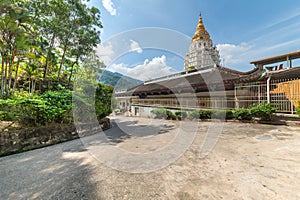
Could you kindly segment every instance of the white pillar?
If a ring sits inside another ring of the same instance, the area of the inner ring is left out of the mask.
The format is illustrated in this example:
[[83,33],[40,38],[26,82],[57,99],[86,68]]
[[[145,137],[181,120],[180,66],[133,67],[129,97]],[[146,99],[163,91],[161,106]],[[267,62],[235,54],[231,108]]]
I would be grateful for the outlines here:
[[291,68],[291,63],[288,55],[287,57],[287,61],[286,59],[287,63],[287,67],[288,69]]
[[267,80],[267,103],[270,103],[270,82],[271,76],[270,74]]
[[239,104],[237,94],[237,88],[235,82],[234,85],[234,89],[235,103],[235,109],[239,108]]

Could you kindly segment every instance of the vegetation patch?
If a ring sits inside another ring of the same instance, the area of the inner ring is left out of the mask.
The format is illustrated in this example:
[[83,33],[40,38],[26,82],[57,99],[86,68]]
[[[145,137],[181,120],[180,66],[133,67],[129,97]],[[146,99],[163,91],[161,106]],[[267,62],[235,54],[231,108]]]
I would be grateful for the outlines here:
[[233,115],[234,119],[241,120],[251,120],[253,117],[249,109],[244,108],[240,108],[235,110],[234,109]]
[[213,110],[212,113],[211,118],[214,119],[219,119],[223,120],[228,119],[233,119],[233,111],[229,110]]
[[212,112],[209,110],[196,110],[189,112],[188,117],[190,119],[210,119],[211,117]]
[[188,117],[186,116],[188,115],[186,111],[176,111],[175,114],[177,118],[177,119],[182,120]]
[[260,118],[261,121],[270,121],[271,119],[272,114],[275,113],[276,109],[272,107],[272,105],[268,103],[264,102],[261,103],[256,105],[254,105],[248,108],[241,108],[233,110],[195,110],[188,112],[176,111],[174,116],[173,112],[164,108],[155,109],[151,111],[155,116],[157,118],[162,119],[183,119],[187,118],[191,120],[196,119],[201,119],[205,120],[209,119],[230,120],[228,119],[245,120],[251,120],[255,117]]
[[251,106],[249,110],[250,110],[250,112],[253,117],[257,117],[264,121],[270,121],[271,119],[272,114],[276,112],[276,109],[272,107],[273,106],[269,103],[263,102],[262,103],[255,105]]

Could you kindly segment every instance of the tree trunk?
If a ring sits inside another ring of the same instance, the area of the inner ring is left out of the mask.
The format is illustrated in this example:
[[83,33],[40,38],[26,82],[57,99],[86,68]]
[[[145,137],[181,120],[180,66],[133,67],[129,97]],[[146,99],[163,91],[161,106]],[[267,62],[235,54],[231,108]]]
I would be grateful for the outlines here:
[[31,94],[34,94],[35,91],[36,81],[37,80],[33,79],[32,79],[31,83],[32,81],[31,88]]
[[77,64],[79,58],[77,57],[75,62],[72,63],[74,64],[72,64],[69,78],[68,83],[70,84],[73,73],[74,68],[75,64]]
[[64,46],[62,58],[59,69],[58,74],[58,81],[60,78],[61,72],[64,61],[65,60],[65,56],[67,48],[67,44],[64,45]]
[[29,81],[28,91],[30,95],[31,93],[31,78],[29,78],[28,82]]
[[44,73],[43,78],[46,78],[48,70],[48,66],[51,52],[54,45],[55,35],[54,33],[53,36],[52,35],[50,46],[48,50],[47,55],[45,66],[45,70]]
[[4,88],[5,92],[9,91],[7,89],[7,82],[8,68],[8,59],[9,61],[8,56],[7,54],[6,58],[5,67],[4,72],[5,70],[4,75]]
[[4,33],[3,35],[1,45],[1,50],[2,48],[1,52],[2,62],[1,70],[2,68],[1,81],[1,94],[3,97],[5,90],[5,77],[4,62]]
[[18,61],[17,62],[15,76],[14,80],[13,89],[16,89],[16,87],[18,80],[18,72],[21,58],[20,60],[20,57],[18,57]]
[[15,51],[13,51],[12,54],[11,63],[9,67],[8,82],[8,90],[10,90],[11,89],[12,77],[13,68],[15,55]]

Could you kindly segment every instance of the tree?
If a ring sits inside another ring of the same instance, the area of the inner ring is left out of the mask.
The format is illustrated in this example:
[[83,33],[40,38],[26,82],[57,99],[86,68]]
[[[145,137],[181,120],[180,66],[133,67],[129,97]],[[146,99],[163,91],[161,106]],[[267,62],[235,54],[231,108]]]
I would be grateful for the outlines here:
[[28,10],[24,6],[26,5],[26,1],[3,1],[0,5],[0,9],[2,13],[0,20],[1,49],[1,57],[2,63],[1,61],[2,68],[1,66],[2,71],[1,80],[1,95],[3,96],[5,92],[8,92],[12,85],[12,74],[16,56],[19,55],[22,50],[26,49],[26,41],[25,39],[29,32],[30,28],[30,18]]
[[[69,49],[73,53],[75,53],[75,63],[77,63],[79,59],[82,55],[86,55],[94,49],[100,42],[99,32],[99,28],[102,28],[102,25],[100,21],[100,12],[96,7],[89,8],[78,0],[70,0],[69,5],[66,5],[66,8],[64,14],[69,16],[69,20],[67,24],[65,24],[64,29],[64,34],[59,34],[60,42],[61,46],[62,54],[60,65],[58,72],[58,79],[60,78],[62,69],[65,61],[66,54]],[[71,75],[73,71],[71,66]]]
[[[12,89],[16,89],[18,81],[24,83],[29,81],[28,88],[30,92],[34,91],[36,82],[57,80],[63,83],[71,82],[74,73],[87,59],[91,59],[94,49],[100,42],[100,28],[102,28],[100,17],[100,12],[97,8],[89,7],[81,0],[36,0],[32,1],[24,0],[1,0],[0,5],[1,16],[0,17],[0,38],[1,80],[1,92],[2,96],[7,93]],[[102,64],[96,61],[95,64]]]

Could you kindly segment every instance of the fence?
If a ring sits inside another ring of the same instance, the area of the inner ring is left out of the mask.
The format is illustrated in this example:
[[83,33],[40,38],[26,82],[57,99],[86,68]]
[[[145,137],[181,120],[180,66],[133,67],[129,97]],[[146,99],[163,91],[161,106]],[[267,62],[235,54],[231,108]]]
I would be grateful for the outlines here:
[[[270,102],[277,110],[279,112],[295,113],[296,109],[299,105],[300,97],[300,79],[289,80],[287,79],[280,80],[272,80],[269,85],[265,82],[260,82],[243,84],[239,84],[235,85],[235,108],[248,107],[251,105],[259,103],[263,101]],[[269,86],[269,91],[268,89]]]
[[144,99],[132,99],[132,100],[131,104],[137,106],[148,106],[163,107],[167,108],[186,109],[221,109],[234,108],[235,104],[234,99],[232,98],[213,97],[215,98],[207,97],[200,97],[196,98],[179,98],[181,99],[173,98],[166,98]]
[[277,110],[277,112],[295,113],[296,109],[299,105],[300,95],[300,79],[296,79],[294,80],[276,80],[270,81],[269,90],[267,89],[268,85],[265,81],[260,82],[237,84],[235,85],[234,92],[232,93],[227,92],[226,98],[224,97],[203,97],[191,98],[187,97],[181,98],[162,98],[132,99],[131,102],[132,105],[141,106],[150,106],[171,108],[190,109],[225,109],[246,108],[254,104],[260,103],[264,101],[267,102],[269,101]]

